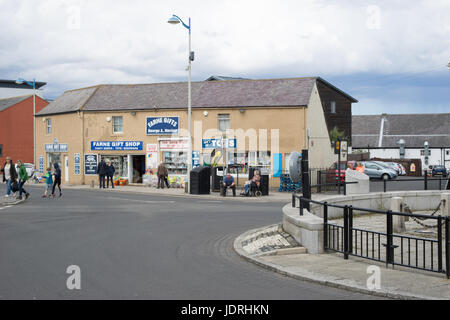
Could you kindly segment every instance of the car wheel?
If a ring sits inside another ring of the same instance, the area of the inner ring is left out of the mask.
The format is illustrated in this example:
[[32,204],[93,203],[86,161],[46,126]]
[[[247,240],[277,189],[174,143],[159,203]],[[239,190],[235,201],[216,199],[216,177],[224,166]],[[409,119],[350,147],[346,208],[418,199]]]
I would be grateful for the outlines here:
[[383,180],[389,180],[390,178],[391,177],[387,174],[383,174],[382,177]]

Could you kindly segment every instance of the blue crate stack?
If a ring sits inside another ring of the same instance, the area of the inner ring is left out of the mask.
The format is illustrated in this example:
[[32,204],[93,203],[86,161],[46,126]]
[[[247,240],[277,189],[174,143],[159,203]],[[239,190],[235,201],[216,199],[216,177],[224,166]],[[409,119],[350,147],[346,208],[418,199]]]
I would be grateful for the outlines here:
[[301,182],[293,183],[289,175],[290,174],[282,174],[280,177],[280,185],[279,192],[292,192],[300,190],[301,186]]

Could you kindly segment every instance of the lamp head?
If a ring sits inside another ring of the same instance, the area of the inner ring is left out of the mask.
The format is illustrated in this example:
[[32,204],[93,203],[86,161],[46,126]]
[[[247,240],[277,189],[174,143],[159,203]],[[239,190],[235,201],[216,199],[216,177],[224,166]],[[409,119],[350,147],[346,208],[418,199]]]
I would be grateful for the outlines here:
[[172,16],[168,21],[169,24],[175,24],[173,25],[178,24],[180,23],[179,19],[174,16]]

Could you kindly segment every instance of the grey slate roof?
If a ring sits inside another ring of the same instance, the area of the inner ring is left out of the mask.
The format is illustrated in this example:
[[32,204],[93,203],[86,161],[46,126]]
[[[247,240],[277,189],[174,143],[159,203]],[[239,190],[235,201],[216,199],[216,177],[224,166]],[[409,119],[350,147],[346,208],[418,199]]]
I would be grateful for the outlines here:
[[[68,91],[51,103],[38,114],[40,116],[61,113],[72,112],[82,109],[86,111],[109,111],[132,110],[153,110],[155,106],[159,109],[187,109],[188,84],[183,81],[178,83],[164,83],[129,85],[102,85],[76,90]],[[244,80],[222,81],[205,81],[192,83],[192,108],[250,107],[280,106],[307,106],[309,101],[316,78],[296,78],[292,79]]]
[[[161,109],[187,109],[188,85],[186,81],[177,83],[163,83],[128,85],[103,85],[66,92],[41,111],[38,116],[53,114],[72,112],[79,110],[88,111],[152,110],[156,108]],[[313,77],[304,78],[249,80],[205,81],[192,83],[192,108],[229,108],[252,107],[296,107],[308,105],[315,82],[319,80],[328,83],[321,78]],[[339,91],[348,97],[345,93]]]
[[[405,140],[407,148],[423,148],[424,142],[428,141],[431,147],[450,147],[450,113],[444,114],[408,114],[386,115],[383,133],[382,147],[388,148],[399,147],[397,141],[401,139]],[[381,121],[381,115],[360,115],[352,117],[352,138],[353,148],[357,148],[378,147]]]
[[250,80],[247,78],[234,77],[224,76],[218,76],[214,75],[205,80],[206,81],[216,81],[233,80]]
[[9,108],[33,96],[31,95],[26,95],[24,96],[14,97],[10,98],[0,99],[0,112]]

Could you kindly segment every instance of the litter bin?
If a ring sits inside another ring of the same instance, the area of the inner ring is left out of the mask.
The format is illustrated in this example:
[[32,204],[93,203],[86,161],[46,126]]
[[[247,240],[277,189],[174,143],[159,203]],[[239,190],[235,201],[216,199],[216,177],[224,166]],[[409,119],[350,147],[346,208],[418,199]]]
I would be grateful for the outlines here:
[[212,170],[212,178],[211,191],[214,192],[220,192],[221,187],[221,183],[223,180],[223,176],[218,176],[218,170],[223,171],[224,168],[222,167],[213,167]]
[[209,167],[205,167],[199,166],[201,167],[194,168],[190,173],[190,194],[210,194],[210,182],[211,168]]

